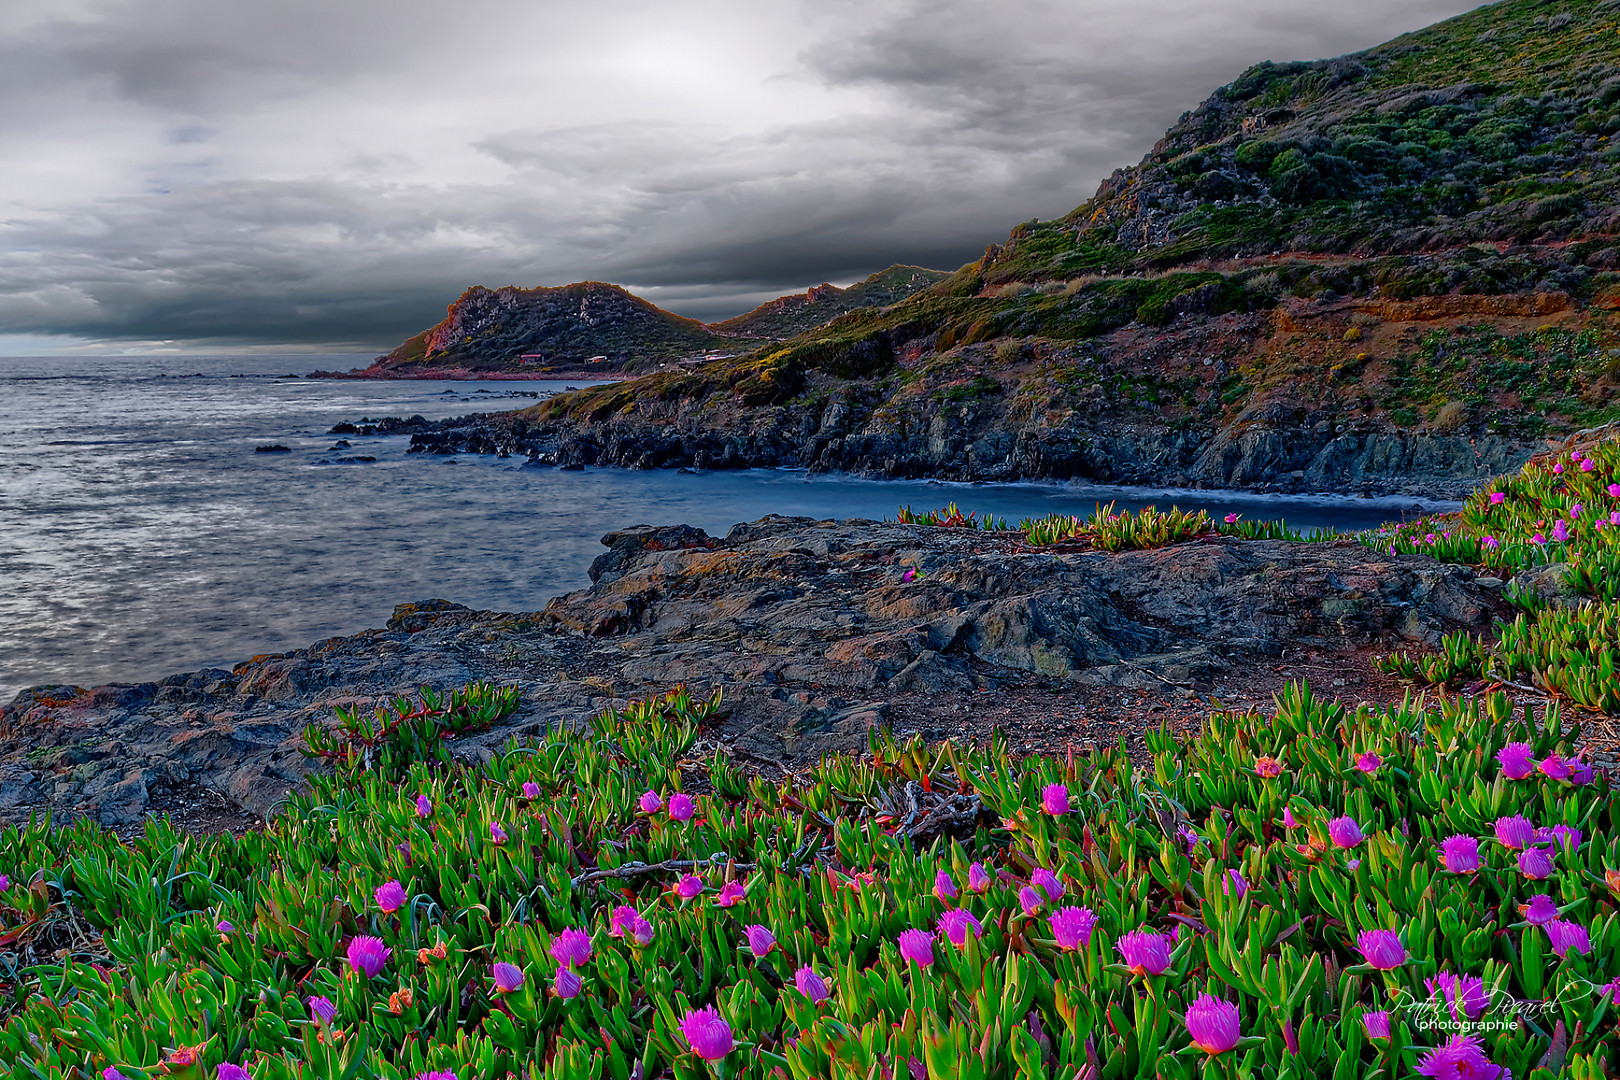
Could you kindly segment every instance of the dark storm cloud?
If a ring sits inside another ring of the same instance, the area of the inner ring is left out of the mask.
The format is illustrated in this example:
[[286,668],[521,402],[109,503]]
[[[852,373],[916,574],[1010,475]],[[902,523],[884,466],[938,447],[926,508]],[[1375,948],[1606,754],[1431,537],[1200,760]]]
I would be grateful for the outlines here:
[[138,4],[92,4],[77,15],[0,24],[0,135],[24,151],[0,178],[0,333],[60,334],[111,341],[275,342],[382,348],[433,322],[466,284],[559,284],[588,277],[621,282],[680,312],[712,320],[824,280],[847,281],[900,261],[954,269],[1021,220],[1069,211],[1113,168],[1136,161],[1174,118],[1257,59],[1336,55],[1462,10],[1467,4],[1370,0],[1350,10],[1279,1],[971,4],[939,0],[765,6],[720,0],[683,9],[682,20],[709,29],[693,38],[665,8],[632,0],[584,8],[490,0],[472,21],[444,1],[217,4],[194,0],[147,0]]

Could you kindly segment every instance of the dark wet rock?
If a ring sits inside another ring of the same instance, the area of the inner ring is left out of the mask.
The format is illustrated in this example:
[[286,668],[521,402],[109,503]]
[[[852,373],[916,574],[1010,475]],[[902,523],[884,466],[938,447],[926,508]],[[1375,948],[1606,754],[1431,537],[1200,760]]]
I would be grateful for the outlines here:
[[822,752],[865,746],[865,731],[921,699],[963,698],[1031,678],[1056,688],[1143,688],[1180,693],[1235,677],[1262,657],[1432,643],[1454,628],[1483,628],[1504,608],[1501,582],[1483,583],[1471,570],[1418,556],[1389,556],[1348,541],[1313,545],[1216,539],[1124,554],[1030,548],[1018,534],[769,517],[716,538],[691,527],[634,526],[605,535],[590,586],[529,613],[480,612],[439,598],[399,605],[384,627],[293,651],[140,684],[38,687],[20,692],[0,716],[0,818],[14,820],[42,808],[117,825],[138,820],[166,784],[219,792],[252,814],[268,815],[311,767],[299,751],[306,723],[330,722],[337,707],[370,708],[426,686],[444,690],[484,677],[520,686],[523,706],[498,729],[457,740],[457,752],[482,757],[514,735],[537,735],[553,724],[576,724],[607,707],[686,683],[699,693],[722,689],[729,711],[720,735],[736,752],[780,760],[810,760]]
[[276,444],[260,445],[255,447],[255,453],[291,453],[290,448],[284,445]]

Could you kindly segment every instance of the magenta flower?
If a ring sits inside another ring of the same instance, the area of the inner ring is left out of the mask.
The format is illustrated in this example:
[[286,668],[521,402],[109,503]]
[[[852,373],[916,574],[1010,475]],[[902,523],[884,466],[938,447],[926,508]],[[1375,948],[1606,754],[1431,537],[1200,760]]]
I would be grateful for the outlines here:
[[1249,885],[1237,869],[1229,869],[1222,884],[1224,893],[1232,896],[1236,899],[1240,899],[1247,893]]
[[583,991],[583,979],[569,966],[564,964],[558,966],[554,974],[552,991],[557,997],[564,1000],[572,999]]
[[1168,936],[1145,930],[1138,930],[1121,936],[1116,942],[1115,947],[1122,959],[1123,964],[1135,975],[1162,975],[1170,966],[1172,941]]
[[692,799],[684,794],[678,793],[671,796],[668,802],[668,814],[671,819],[678,822],[684,822],[690,819],[693,815],[695,807]]
[[433,807],[432,801],[424,794],[419,794],[415,801],[415,807],[419,818],[427,818],[432,813]]
[[1227,513],[1223,519],[1226,524],[1233,525],[1237,523],[1239,519],[1239,515],[1235,513]]
[[1541,773],[1551,779],[1558,780],[1569,779],[1570,771],[1566,763],[1554,752],[1548,755],[1538,766]]
[[1065,893],[1065,888],[1060,879],[1050,870],[1044,867],[1039,867],[1034,870],[1031,879],[1032,885],[1044,893],[1047,900],[1054,901],[1062,897]]
[[756,959],[761,959],[766,956],[776,947],[777,943],[772,932],[765,926],[758,924],[748,924],[744,929],[750,949]]
[[1185,1025],[1193,1044],[1212,1056],[1224,1053],[1236,1047],[1241,1037],[1239,1012],[1236,1006],[1206,993],[1200,996],[1185,1012]]
[[1565,471],[1562,462],[1557,462],[1552,468],[1552,472],[1557,475],[1561,475]]
[[1563,542],[1567,541],[1569,537],[1569,533],[1562,519],[1557,519],[1553,528],[1552,539],[1558,542]]
[[102,1073],[103,1080],[128,1080],[128,1077],[116,1068],[112,1066],[107,1066]]
[[1590,784],[1595,778],[1595,773],[1593,768],[1589,763],[1575,758],[1565,759],[1570,771],[1569,779],[1571,783],[1577,786],[1584,786]]
[[629,928],[629,935],[639,946],[644,946],[650,943],[654,935],[653,927],[647,919],[637,914]]
[[1552,856],[1546,849],[1538,846],[1521,851],[1518,858],[1518,866],[1522,874],[1528,879],[1534,881],[1542,880],[1552,875],[1554,868]]
[[1489,996],[1484,986],[1483,979],[1477,976],[1458,976],[1451,973],[1443,972],[1426,980],[1425,985],[1432,999],[1437,996],[1443,999],[1454,1020],[1475,1020],[1481,1015],[1489,1004]]
[[1610,483],[1606,489],[1608,494],[1612,497],[1620,498],[1620,483]]
[[1037,913],[1045,900],[1041,893],[1032,887],[1026,886],[1019,891],[1019,900],[1024,916],[1031,916]]
[[383,968],[391,955],[391,949],[387,948],[382,940],[376,937],[363,935],[352,938],[347,948],[347,958],[352,970],[368,978],[376,976]]
[[425,1071],[417,1075],[413,1080],[458,1080],[456,1072],[448,1070],[441,1071]]
[[957,897],[958,892],[951,874],[947,870],[941,869],[936,874],[933,891],[935,896],[944,903]]
[[1291,808],[1285,806],[1282,819],[1282,823],[1285,828],[1295,828],[1300,827],[1301,823],[1292,813]]
[[634,908],[627,905],[619,905],[614,908],[610,914],[609,936],[622,939],[639,914]]
[[991,880],[982,863],[975,862],[969,865],[968,876],[968,887],[970,891],[981,894],[987,891],[991,885]]
[[1054,783],[1046,786],[1043,790],[1042,799],[1042,805],[1045,812],[1053,816],[1059,816],[1070,811],[1069,794],[1066,784]]
[[312,1017],[321,1025],[330,1025],[335,1018],[337,1011],[336,1005],[329,998],[322,996],[311,996],[307,1001],[307,1006]]
[[1588,473],[1592,471],[1596,468],[1596,463],[1593,459],[1587,458],[1583,458],[1580,463],[1582,473]]
[[1353,848],[1363,841],[1364,836],[1360,826],[1352,816],[1342,816],[1328,821],[1328,832],[1330,840],[1338,847],[1344,849]]
[[529,800],[534,800],[540,798],[541,790],[538,784],[532,781],[527,781],[522,786],[522,791],[525,798]]
[[1514,742],[1506,745],[1496,755],[1503,776],[1510,780],[1524,780],[1531,776],[1537,764],[1533,757],[1531,745],[1526,742]]
[[1283,767],[1281,761],[1274,757],[1268,756],[1262,756],[1256,759],[1254,767],[1255,774],[1262,778],[1274,778],[1280,775]]
[[1482,546],[1488,549],[1495,549],[1499,547],[1499,543],[1494,536],[1487,534],[1482,537],[1481,542]]
[[969,911],[959,908],[946,910],[938,922],[938,929],[956,948],[964,948],[968,934],[976,938],[982,935],[982,927],[978,919]]
[[1535,926],[1545,926],[1558,917],[1560,909],[1548,894],[1537,894],[1527,904],[1519,905],[1518,909],[1525,921]]
[[1598,996],[1600,1000],[1606,996],[1612,1005],[1620,1005],[1620,976],[1599,988]]
[[233,933],[235,928],[231,922],[221,920],[216,923],[216,930],[222,934],[228,934]]
[[1391,1037],[1390,1030],[1390,1014],[1386,1011],[1371,1011],[1362,1013],[1362,1021],[1368,1038],[1381,1039],[1387,1039]]
[[1534,841],[1534,826],[1522,816],[1503,816],[1494,823],[1495,836],[1501,845],[1510,850],[1520,850],[1528,847]]
[[1588,932],[1584,926],[1564,920],[1553,920],[1545,925],[1552,950],[1562,959],[1572,950],[1579,955],[1584,955],[1590,952],[1591,948]]
[[1492,492],[1489,496],[1490,505],[1499,505],[1503,503],[1506,497],[1504,493],[1498,492]]
[[1537,840],[1550,840],[1556,850],[1572,854],[1578,852],[1583,835],[1581,830],[1560,824],[1544,830],[1537,829]]
[[715,905],[724,908],[732,907],[746,896],[746,888],[739,882],[734,880],[723,883],[714,901]]
[[521,989],[525,982],[524,972],[518,966],[505,962],[497,962],[492,967],[492,974],[496,991],[501,994],[513,993]]
[[571,967],[583,966],[592,956],[592,945],[590,935],[578,929],[568,928],[559,932],[550,945],[549,954],[561,964]]
[[799,968],[795,973],[795,986],[813,1005],[818,1004],[830,997],[830,991],[826,982],[809,964]]
[[1440,1047],[1426,1052],[1415,1067],[1416,1072],[1433,1080],[1500,1080],[1508,1071],[1492,1064],[1484,1053],[1479,1039],[1473,1036],[1458,1035],[1452,1037]]
[[407,900],[406,892],[397,880],[390,880],[377,888],[374,893],[374,898],[379,909],[385,913],[393,913],[403,906]]
[[1058,909],[1051,914],[1048,919],[1055,941],[1060,948],[1067,950],[1078,950],[1088,944],[1097,920],[1095,913],[1088,908],[1071,906]]
[[690,874],[684,874],[672,889],[682,900],[689,900],[695,898],[703,892],[703,884],[699,878]]
[[252,1080],[250,1073],[242,1067],[229,1063],[221,1063],[216,1070],[216,1080]]
[[507,843],[509,838],[507,833],[499,822],[490,822],[489,829],[492,843],[496,845],[503,845]]
[[663,807],[663,801],[659,794],[654,791],[648,790],[640,796],[638,804],[641,811],[646,814],[651,815]]
[[1365,963],[1378,970],[1391,970],[1404,964],[1407,958],[1407,953],[1397,934],[1392,931],[1379,929],[1361,932],[1358,938],[1357,945]]
[[1375,776],[1382,763],[1382,759],[1378,754],[1369,751],[1358,756],[1354,763],[1356,769],[1370,776]]
[[692,1050],[703,1060],[712,1062],[721,1060],[731,1053],[735,1045],[731,1027],[713,1006],[688,1012],[682,1020],[682,1031]]
[[1478,840],[1474,836],[1455,834],[1441,841],[1440,847],[1442,863],[1446,871],[1455,874],[1471,873],[1479,870],[1481,863]]
[[922,930],[913,928],[901,932],[897,939],[897,945],[903,961],[914,961],[918,966],[926,968],[934,964],[933,945],[935,939],[934,935]]

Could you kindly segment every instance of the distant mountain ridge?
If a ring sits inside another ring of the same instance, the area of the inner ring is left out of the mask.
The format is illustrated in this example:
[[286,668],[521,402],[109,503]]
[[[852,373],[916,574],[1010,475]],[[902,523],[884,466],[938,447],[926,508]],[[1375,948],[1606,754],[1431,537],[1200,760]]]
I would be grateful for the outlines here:
[[847,312],[865,307],[888,307],[951,276],[949,272],[908,265],[897,264],[843,289],[824,282],[802,294],[785,295],[761,305],[752,311],[723,321],[707,324],[710,330],[719,334],[755,339],[784,340],[822,325]]

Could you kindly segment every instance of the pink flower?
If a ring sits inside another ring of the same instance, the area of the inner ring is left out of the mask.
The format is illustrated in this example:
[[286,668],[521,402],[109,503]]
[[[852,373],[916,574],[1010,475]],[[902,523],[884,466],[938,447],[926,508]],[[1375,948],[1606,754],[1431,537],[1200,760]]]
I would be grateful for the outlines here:
[[443,1071],[426,1071],[418,1074],[413,1080],[458,1080],[455,1071],[445,1070]]
[[321,1025],[330,1025],[335,1018],[337,1011],[336,1006],[329,998],[322,996],[311,996],[307,1001],[307,1005],[312,1017]]
[[701,880],[692,874],[684,874],[672,889],[682,900],[689,900],[695,898],[703,892],[703,885]]
[[355,936],[350,942],[347,948],[347,958],[352,969],[368,978],[376,976],[382,969],[391,955],[391,949],[387,948],[381,939],[373,936]]
[[216,1070],[216,1080],[252,1080],[251,1076],[246,1069],[231,1063],[221,1063]]
[[1581,471],[1585,473],[1593,471],[1596,467],[1596,463],[1593,459],[1587,458],[1583,458],[1580,463]]
[[377,905],[384,913],[392,913],[396,911],[406,903],[407,897],[403,888],[397,880],[390,880],[377,888],[374,893],[374,898]]
[[1487,534],[1482,537],[1481,544],[1488,549],[1496,549],[1500,544],[1494,536]]
[[1528,847],[1534,840],[1534,826],[1522,816],[1503,816],[1494,823],[1495,836],[1501,845],[1510,850],[1518,850]]
[[1492,1064],[1484,1053],[1479,1038],[1472,1036],[1458,1035],[1452,1037],[1440,1047],[1429,1051],[1422,1056],[1415,1067],[1416,1072],[1433,1080],[1500,1080],[1508,1071]]
[[1564,471],[1564,465],[1560,462],[1551,467],[1554,474],[1561,475]]
[[1054,901],[1062,897],[1065,893],[1065,888],[1061,881],[1051,870],[1044,867],[1039,867],[1034,870],[1031,879],[1032,885],[1044,893],[1047,900]]
[[648,920],[638,914],[634,919],[628,930],[630,936],[639,946],[644,946],[650,943],[654,935],[653,927]]
[[1019,900],[1024,916],[1031,916],[1037,913],[1045,901],[1041,894],[1032,887],[1026,886],[1019,891]]
[[1381,1039],[1390,1039],[1390,1014],[1386,1011],[1370,1011],[1362,1013],[1362,1021],[1368,1038]]
[[1539,765],[1539,770],[1550,779],[1559,780],[1569,779],[1570,771],[1566,764],[1561,760],[1557,754],[1553,753],[1548,755]]
[[415,801],[415,807],[419,818],[427,818],[432,813],[433,807],[432,801],[424,794],[419,794]]
[[1397,934],[1392,931],[1379,929],[1361,932],[1358,938],[1357,946],[1367,964],[1378,970],[1391,970],[1404,964],[1407,958],[1407,953]]
[[103,1080],[129,1080],[126,1076],[114,1066],[107,1066],[102,1073]]
[[965,909],[957,908],[946,911],[939,920],[938,928],[955,947],[964,948],[969,932],[976,938],[982,935],[982,927],[978,919]]
[[1354,764],[1356,769],[1370,776],[1375,776],[1382,763],[1382,759],[1378,754],[1369,751],[1358,756]]
[[1280,775],[1282,771],[1282,763],[1276,758],[1269,756],[1261,756],[1255,761],[1254,771],[1257,776],[1264,778],[1274,778]]
[[1578,829],[1561,824],[1546,828],[1537,828],[1534,839],[1539,843],[1550,842],[1555,850],[1573,854],[1579,850],[1583,833]]
[[526,980],[522,969],[515,965],[505,962],[497,962],[492,967],[492,975],[497,993],[504,994],[513,993],[522,988]]
[[1046,786],[1043,790],[1042,801],[1043,808],[1046,813],[1053,816],[1058,816],[1069,812],[1069,794],[1066,785],[1059,783],[1054,783]]
[[627,905],[619,905],[614,908],[610,915],[609,936],[617,938],[622,938],[638,917],[638,913],[634,908]]
[[1611,512],[1609,516],[1609,523],[1612,525],[1620,525],[1620,510]]
[[969,865],[968,876],[968,887],[970,891],[981,894],[987,891],[991,885],[991,880],[982,863],[975,862]]
[[1237,869],[1229,869],[1227,873],[1225,879],[1222,883],[1223,890],[1226,894],[1231,895],[1236,899],[1240,899],[1245,895],[1249,888],[1248,884]]
[[795,987],[813,1004],[818,1004],[831,996],[827,983],[809,964],[798,969],[795,974]]
[[1544,926],[1551,922],[1558,917],[1559,913],[1558,907],[1548,894],[1538,894],[1530,899],[1527,904],[1519,905],[1518,909],[1525,921],[1534,926]]
[[559,932],[550,945],[549,954],[562,965],[573,967],[583,966],[592,956],[592,945],[590,935],[578,929],[568,928]]
[[768,928],[759,924],[748,924],[744,929],[750,949],[756,959],[761,959],[768,955],[777,945],[776,939]]
[[1506,497],[1504,493],[1498,492],[1492,492],[1489,496],[1489,501],[1491,506],[1499,505],[1504,502]]
[[903,573],[901,579],[903,583],[909,583],[916,579],[917,573],[914,567],[907,567]]
[[1169,968],[1171,961],[1171,938],[1151,931],[1139,930],[1121,936],[1114,944],[1124,964],[1132,973],[1140,975],[1161,975]]
[[1352,816],[1342,816],[1328,821],[1328,832],[1330,840],[1338,847],[1344,849],[1354,848],[1363,841],[1364,835],[1359,825]]
[[724,908],[729,908],[744,898],[746,894],[746,888],[740,883],[734,880],[723,883],[714,901],[715,905]]
[[1453,1020],[1477,1019],[1489,1004],[1489,996],[1485,989],[1482,978],[1475,976],[1460,976],[1444,972],[1424,981],[1432,999],[1437,996],[1441,997],[1448,1006]]
[[1557,956],[1561,959],[1565,958],[1571,950],[1580,955],[1590,953],[1591,947],[1587,929],[1579,924],[1563,920],[1553,920],[1545,925],[1551,947]]
[[898,934],[897,943],[902,960],[915,962],[919,967],[929,967],[934,963],[933,944],[935,940],[934,935],[919,929],[908,929]]
[[532,781],[527,781],[522,786],[522,791],[525,798],[529,800],[534,800],[540,798],[541,790],[538,784]]
[[1608,997],[1611,1004],[1620,1005],[1620,976],[1599,988],[1598,996],[1600,1000],[1604,997]]
[[693,815],[695,807],[692,799],[684,794],[677,793],[671,796],[668,802],[668,814],[671,819],[678,822],[684,822],[690,819]]
[[649,790],[640,795],[638,803],[641,812],[650,815],[656,813],[663,805],[663,800],[657,792]]
[[1206,993],[1200,996],[1186,1011],[1185,1024],[1192,1043],[1209,1054],[1215,1055],[1227,1052],[1237,1045],[1241,1037],[1239,1012],[1236,1006]]
[[722,1060],[734,1049],[735,1043],[730,1026],[713,1006],[687,1012],[681,1023],[682,1031],[692,1050],[703,1060],[712,1062]]
[[1446,871],[1455,874],[1471,873],[1479,870],[1481,864],[1478,841],[1474,836],[1455,834],[1441,841],[1440,847],[1442,863]]
[[552,991],[558,998],[566,1000],[572,999],[582,992],[583,982],[580,976],[568,965],[558,965],[554,975]]
[[216,923],[216,930],[222,934],[228,934],[233,933],[235,928],[231,922],[221,920]]
[[1564,760],[1570,771],[1569,779],[1571,783],[1577,786],[1584,786],[1590,784],[1595,778],[1594,768],[1588,763],[1575,758],[1569,758]]
[[1535,769],[1537,764],[1533,758],[1531,745],[1526,742],[1515,742],[1505,745],[1495,756],[1500,766],[1502,775],[1509,780],[1523,780],[1528,778]]
[[1569,533],[1563,520],[1559,519],[1555,523],[1552,534],[1553,541],[1562,542],[1568,541]]
[[496,845],[503,845],[507,843],[509,838],[507,833],[499,823],[495,822],[491,822],[489,828],[492,843]]
[[1300,827],[1300,822],[1292,813],[1291,808],[1285,806],[1282,819],[1282,823],[1285,828],[1295,828]]
[[1077,950],[1088,944],[1097,920],[1095,913],[1088,908],[1071,906],[1058,909],[1051,914],[1048,920],[1057,945],[1064,950]]
[[1620,498],[1620,483],[1612,483],[1607,486],[1607,493],[1612,497]]
[[941,869],[936,874],[933,891],[935,896],[942,902],[946,902],[957,897],[958,892],[951,874],[947,870]]

